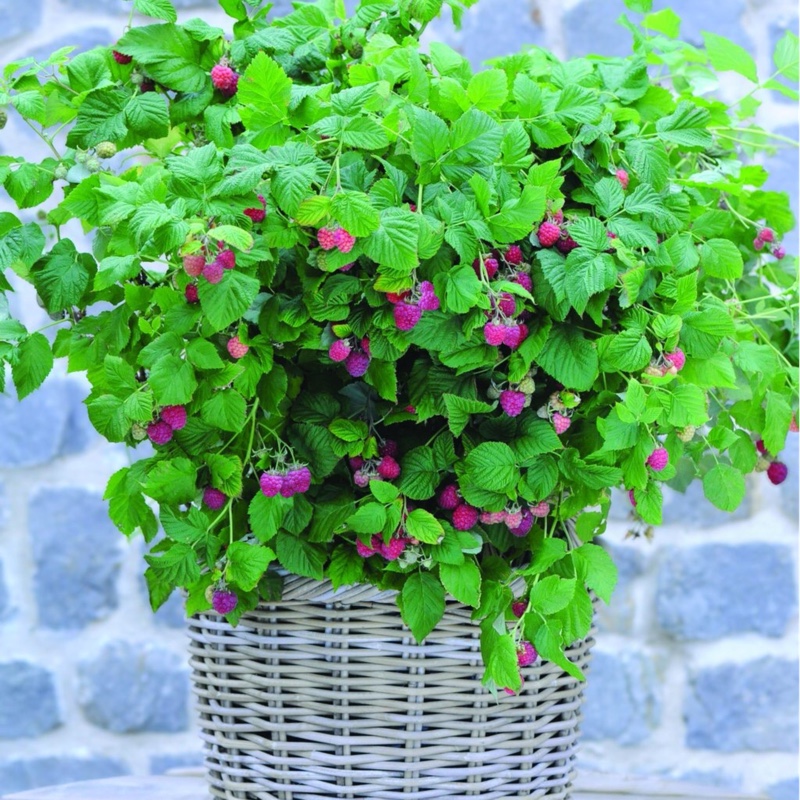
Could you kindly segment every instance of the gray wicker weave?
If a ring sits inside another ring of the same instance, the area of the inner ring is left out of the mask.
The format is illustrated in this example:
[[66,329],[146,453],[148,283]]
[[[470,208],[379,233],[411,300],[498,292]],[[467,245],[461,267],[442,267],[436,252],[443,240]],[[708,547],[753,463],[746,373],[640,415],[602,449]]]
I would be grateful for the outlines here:
[[[449,600],[445,617],[423,644],[417,644],[401,621],[392,592],[380,593],[371,586],[356,586],[333,593],[330,584],[294,577],[287,579],[283,598],[278,605],[264,605],[243,616],[236,629],[214,614],[202,614],[190,621],[190,648],[194,687],[198,696],[208,775],[213,796],[227,800],[321,800],[371,798],[375,800],[537,798],[568,800],[573,771],[583,685],[547,661],[525,669],[525,687],[518,697],[502,693],[497,701],[482,687],[478,629],[466,607]],[[586,668],[592,636],[567,651],[571,660]]]

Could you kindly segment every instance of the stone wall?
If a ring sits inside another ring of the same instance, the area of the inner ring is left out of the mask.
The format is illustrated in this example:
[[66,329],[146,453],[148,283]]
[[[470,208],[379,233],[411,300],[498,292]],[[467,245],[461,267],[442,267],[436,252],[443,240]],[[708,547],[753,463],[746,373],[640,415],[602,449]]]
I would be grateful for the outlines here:
[[[19,405],[11,396],[0,396],[0,794],[48,784],[131,773],[140,774],[200,763],[186,671],[180,606],[172,601],[154,617],[149,611],[142,577],[141,541],[126,542],[107,520],[102,493],[108,475],[128,461],[126,449],[102,443],[89,426],[81,401],[84,386],[79,379],[57,375],[38,393]],[[696,487],[686,496],[672,495],[654,542],[625,540],[627,502],[619,502],[608,538],[620,563],[621,583],[611,608],[602,611],[599,642],[588,689],[583,762],[599,771],[666,776],[767,793],[775,800],[797,800],[798,695],[797,582],[798,459],[796,438],[784,457],[793,472],[781,489],[753,479],[745,506],[731,518],[709,507]],[[625,53],[628,35],[613,22],[624,11],[621,0],[484,0],[468,15],[460,35],[437,25],[431,31],[477,62],[529,43],[547,45],[563,56]],[[121,0],[0,0],[2,62],[76,43],[85,48],[114,41],[126,23],[129,4]],[[669,5],[684,18],[684,35],[696,42],[703,29],[729,36],[755,53],[763,75],[770,69],[770,47],[785,28],[797,26],[793,0],[674,0]],[[771,158],[772,187],[790,191],[797,212],[797,151],[786,150]],[[763,106],[763,124],[797,139],[796,107],[777,96]],[[0,152],[35,152],[39,143],[12,120],[0,139]],[[183,18],[201,14],[228,27],[211,0],[178,0]],[[48,322],[29,294],[23,294],[17,309],[32,328]],[[732,79],[725,90],[739,89]]]

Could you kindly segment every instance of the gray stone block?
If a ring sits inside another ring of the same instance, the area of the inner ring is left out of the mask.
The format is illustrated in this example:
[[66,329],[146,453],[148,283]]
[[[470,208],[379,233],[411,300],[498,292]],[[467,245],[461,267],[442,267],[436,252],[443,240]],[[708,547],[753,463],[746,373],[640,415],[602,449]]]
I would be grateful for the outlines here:
[[9,615],[11,608],[10,600],[5,582],[5,575],[2,561],[0,564],[0,620],[2,620]]
[[36,737],[49,731],[61,724],[61,716],[53,676],[48,670],[31,662],[17,660],[0,664],[0,739],[27,738]]
[[45,60],[54,52],[64,47],[74,47],[71,56],[101,46],[107,46],[115,41],[115,36],[106,27],[89,27],[69,33],[69,35],[52,40],[31,50],[27,55],[38,60]]
[[193,753],[162,754],[151,756],[150,761],[150,773],[154,775],[161,775],[175,769],[181,769],[202,767],[204,762],[204,757],[202,752],[198,751]]
[[798,450],[798,434],[790,433],[786,447],[779,457],[787,466],[789,470],[789,474],[786,480],[780,487],[781,505],[785,513],[791,520],[796,522],[800,513],[800,501],[798,495],[798,491],[800,487],[800,460]]
[[800,779],[796,778],[784,780],[771,785],[768,789],[770,800],[797,800],[800,796]]
[[[65,0],[67,6],[73,8],[82,10],[97,11],[99,10],[106,14],[117,14],[127,16],[130,11],[130,5],[123,0],[71,0]],[[212,7],[217,9],[218,5],[217,0],[171,0],[174,6],[179,9],[186,8]],[[143,17],[141,24],[147,24],[148,17]]]
[[9,40],[21,35],[34,31],[41,23],[42,11],[42,0],[30,0],[30,2],[19,2],[19,0],[0,0],[0,19],[3,23],[0,27],[0,40]]
[[798,747],[797,709],[798,705],[798,661],[770,657],[746,663],[732,663],[696,670],[691,675],[683,713],[687,728],[686,742],[688,747],[726,752],[749,751],[764,752],[769,751],[796,752]]
[[67,381],[67,395],[69,399],[69,412],[60,448],[59,455],[64,456],[79,454],[102,440],[89,420],[87,408],[84,402],[89,390],[87,385],[75,380]]
[[663,525],[679,525],[686,529],[707,529],[724,526],[734,521],[748,518],[752,514],[753,504],[752,484],[748,484],[747,491],[741,505],[734,512],[724,512],[712,505],[706,498],[700,481],[694,481],[684,493],[667,488],[664,489]]
[[39,623],[45,627],[60,629],[81,629],[94,620],[106,617],[118,604],[117,580],[122,559],[122,537],[109,519],[106,503],[99,494],[78,488],[47,488],[35,493],[29,503],[29,527],[35,562],[34,582],[39,609]]
[[647,543],[639,541],[631,545],[606,546],[618,568],[618,582],[609,605],[601,603],[597,613],[598,629],[605,631],[623,633],[632,633],[635,614],[635,605],[633,593],[633,584],[636,578],[643,574],[645,559],[643,549]]
[[117,733],[148,732],[178,732],[188,729],[188,706],[189,688],[188,669],[181,658],[170,652],[150,645],[119,640],[105,644],[96,654],[79,665],[79,702],[87,719],[99,727]]
[[101,756],[75,757],[67,755],[61,755],[29,759],[22,759],[0,762],[0,794],[23,792],[52,785],[110,778],[130,774],[130,770],[125,763],[119,760]]
[[20,402],[10,394],[0,394],[0,468],[13,468],[39,466],[52,460],[59,452],[70,408],[67,396],[67,381],[60,379],[50,379],[39,390]]
[[612,740],[622,745],[637,745],[647,738],[660,721],[660,703],[657,693],[657,682],[653,663],[648,657],[640,653],[631,652],[615,655],[597,651],[593,656],[588,675],[582,730],[586,740]]
[[795,595],[794,563],[790,547],[763,543],[737,545],[714,544],[688,548],[669,548],[663,552],[658,574],[656,601],[659,626],[674,638],[681,640],[709,640],[729,635],[750,632],[776,637],[784,635],[796,609]]

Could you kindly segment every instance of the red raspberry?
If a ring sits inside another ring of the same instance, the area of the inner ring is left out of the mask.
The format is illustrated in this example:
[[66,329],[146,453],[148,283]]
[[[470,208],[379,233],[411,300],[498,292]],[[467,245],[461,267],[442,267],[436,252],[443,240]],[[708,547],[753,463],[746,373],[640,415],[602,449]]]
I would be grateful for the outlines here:
[[354,475],[354,482],[358,487],[363,488],[367,487],[369,484],[371,479],[370,475],[362,470],[357,470]]
[[505,521],[507,514],[503,511],[498,512],[481,512],[479,518],[481,523],[489,525],[493,524],[497,524]]
[[512,349],[516,349],[527,336],[528,331],[527,327],[523,322],[515,325],[507,326],[504,335],[504,344]]
[[618,169],[615,174],[617,179],[621,185],[623,189],[627,190],[629,183],[629,176],[626,170],[622,169]]
[[210,510],[218,510],[224,505],[227,499],[226,495],[218,489],[211,487],[206,487],[203,494],[203,502]]
[[[483,262],[486,273],[489,280],[493,279],[499,269],[499,264],[496,258],[490,256],[483,258]],[[476,258],[473,262],[473,268],[478,277],[482,277],[481,266],[481,262],[480,258]]]
[[753,242],[753,246],[756,251],[760,251],[764,248],[765,244],[760,238],[756,238]]
[[442,489],[437,499],[438,506],[445,510],[452,510],[456,508],[461,501],[457,486],[454,484],[450,484]]
[[336,248],[336,241],[335,232],[326,228],[318,230],[317,237],[318,241],[321,248],[327,252]]
[[417,324],[422,316],[422,311],[418,305],[404,302],[394,306],[394,318],[397,329],[403,331],[411,331]]
[[379,545],[382,544],[379,537],[377,535],[372,537],[371,542],[369,546],[358,540],[356,542],[356,549],[358,554],[363,558],[367,558],[379,552]]
[[302,466],[289,470],[283,478],[281,490],[281,496],[288,497],[297,494],[302,494],[308,491],[311,485],[311,473],[307,466]]
[[423,281],[419,286],[421,296],[418,304],[421,311],[437,311],[440,307],[440,301],[436,294],[432,283],[428,281]]
[[551,247],[559,241],[561,236],[561,230],[556,224],[545,221],[538,227],[537,236],[542,247]]
[[238,360],[246,355],[249,350],[249,346],[241,342],[238,336],[233,336],[228,341],[226,346],[229,353],[233,358]]
[[193,304],[199,302],[199,295],[197,286],[194,284],[190,284],[186,286],[185,293],[185,298],[189,304]]
[[498,304],[501,312],[508,317],[512,317],[516,310],[516,303],[514,297],[509,293],[503,293]]
[[527,291],[531,292],[533,288],[533,283],[531,278],[529,274],[524,272],[517,272],[512,280],[518,284]]
[[238,599],[236,594],[227,590],[214,590],[212,597],[212,606],[217,613],[224,615],[228,614],[235,610],[238,603]]
[[539,518],[544,518],[549,514],[550,510],[550,505],[545,501],[541,501],[541,502],[529,508],[532,517]]
[[408,207],[411,212],[414,213],[417,211],[417,205],[414,203],[408,203]]
[[169,425],[173,431],[179,430],[185,427],[187,420],[187,415],[186,408],[181,405],[174,405],[170,406],[165,406],[161,411],[161,419]]
[[211,71],[211,76],[212,84],[226,96],[231,96],[236,92],[239,78],[238,74],[228,66],[224,64],[216,64]]
[[259,208],[253,207],[245,209],[243,213],[251,219],[254,224],[263,222],[266,216],[266,210],[263,208]]
[[341,272],[348,272],[355,266],[355,262],[351,262],[353,263],[346,264],[339,268],[340,273]]
[[364,336],[359,343],[362,350],[365,354],[369,356],[371,355],[370,348],[370,342],[368,337]]
[[677,349],[671,353],[665,354],[664,357],[677,371],[681,370],[685,364],[686,358],[685,354],[681,349]]
[[785,256],[786,252],[784,248],[779,246],[774,249],[772,253],[774,257],[778,260],[782,260]]
[[352,251],[356,240],[349,232],[342,228],[338,228],[334,231],[333,236],[336,248],[342,253],[346,254]]
[[455,529],[463,531],[470,530],[478,522],[479,513],[477,509],[465,503],[461,503],[453,512],[452,522]]
[[635,498],[635,493],[633,489],[628,490],[628,497],[630,502],[633,507],[637,507],[637,502]]
[[534,516],[529,509],[523,509],[522,516],[519,525],[515,526],[509,526],[509,529],[512,534],[517,537],[524,537],[529,533],[533,525]]
[[365,353],[352,352],[346,359],[344,363],[347,371],[353,377],[360,377],[364,375],[369,367],[370,357]]
[[132,57],[124,54],[116,50],[112,50],[112,55],[114,59],[117,63],[121,65],[125,65],[131,63],[133,59]]
[[528,600],[518,600],[513,602],[511,607],[513,615],[520,619],[528,608]]
[[521,667],[527,667],[534,663],[538,659],[538,654],[533,645],[529,642],[523,642],[517,650],[518,665]]
[[516,417],[522,412],[526,400],[526,396],[523,392],[511,390],[504,390],[500,395],[500,404],[504,412],[510,417]]
[[390,292],[386,293],[386,298],[391,304],[395,305],[401,302],[410,295],[410,291],[404,291],[406,292],[398,293]]
[[358,456],[348,458],[348,463],[351,469],[355,471],[361,469],[364,464],[364,460],[362,456]]
[[507,327],[496,321],[491,321],[486,323],[483,330],[486,343],[492,346],[498,347],[504,343]]
[[662,447],[657,447],[646,460],[647,465],[656,472],[660,472],[668,465],[669,459],[668,451]]
[[560,435],[566,431],[571,426],[571,419],[557,412],[555,412],[552,417],[554,428],[557,434]]
[[149,438],[153,444],[163,445],[169,442],[173,436],[173,431],[168,423],[159,420],[148,425],[146,430]]
[[386,480],[393,480],[399,477],[401,471],[398,463],[392,456],[386,455],[381,460],[378,467],[378,473],[380,477]]
[[518,511],[514,512],[507,512],[505,515],[505,523],[509,529],[515,528],[522,524],[523,519],[523,515],[522,511]]
[[571,236],[567,235],[563,238],[559,239],[556,245],[560,252],[567,254],[578,247],[580,246],[578,244]]
[[219,251],[215,259],[221,264],[223,268],[228,270],[234,268],[236,264],[236,256],[234,251],[227,249]]
[[262,493],[267,497],[274,497],[280,493],[283,485],[283,476],[275,472],[265,472],[260,477],[259,482]]
[[384,558],[388,561],[396,561],[404,551],[408,543],[407,539],[403,537],[393,537],[388,544],[380,543],[379,551]]
[[183,266],[186,273],[192,277],[198,277],[203,271],[206,264],[205,257],[199,254],[189,255],[183,257]]
[[336,362],[342,362],[346,360],[351,353],[352,349],[351,345],[348,340],[338,339],[331,344],[328,353],[329,357]]
[[767,476],[771,483],[775,485],[780,485],[786,480],[788,473],[788,468],[784,463],[777,461],[773,461],[769,466],[767,470]]
[[523,256],[521,248],[517,245],[511,245],[507,250],[505,256],[506,262],[512,265],[517,265],[521,264],[523,260]]
[[760,440],[757,440],[755,444],[757,451],[761,454],[767,453],[765,444],[763,440],[759,439]]
[[223,265],[217,260],[205,265],[202,274],[210,284],[217,284],[222,280],[224,273]]
[[761,241],[765,243],[772,243],[775,239],[775,235],[773,230],[769,228],[762,228],[758,233],[757,238]]
[[382,456],[390,456],[394,458],[397,456],[399,448],[397,442],[393,440],[385,440],[382,444],[379,449],[379,454]]
[[144,79],[140,85],[140,91],[142,94],[152,92],[155,90],[155,83],[150,79]]
[[520,675],[521,684],[519,692],[513,690],[507,687],[503,688],[504,693],[511,696],[517,696],[521,693],[524,688],[524,681]]

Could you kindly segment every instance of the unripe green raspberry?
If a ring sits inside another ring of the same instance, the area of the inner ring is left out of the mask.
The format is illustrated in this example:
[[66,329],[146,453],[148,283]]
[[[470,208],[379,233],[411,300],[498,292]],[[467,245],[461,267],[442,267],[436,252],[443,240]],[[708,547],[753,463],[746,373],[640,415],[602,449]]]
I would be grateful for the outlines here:
[[770,468],[771,461],[763,456],[758,458],[755,468],[755,472],[765,472]]
[[492,383],[487,390],[487,397],[491,400],[498,400],[500,396],[500,390]]
[[68,172],[67,168],[64,164],[60,164],[55,167],[54,173],[54,179],[58,180],[62,180],[66,179]]
[[131,434],[132,438],[136,441],[141,441],[147,438],[147,433],[146,428],[141,425],[137,423],[134,423],[131,428]]
[[100,168],[100,163],[98,159],[93,156],[87,160],[85,165],[87,169],[91,172],[97,172]]
[[532,378],[526,376],[518,385],[519,391],[520,391],[527,395],[532,395],[535,391],[535,383]]
[[7,113],[5,109],[0,109],[0,131],[4,128],[7,122],[8,117]]
[[696,432],[696,426],[689,425],[676,432],[677,437],[683,442],[688,443],[693,439]]
[[117,152],[116,146],[113,142],[107,141],[103,141],[96,145],[96,153],[99,158],[104,159],[112,158]]
[[88,161],[89,157],[88,153],[79,150],[76,154],[75,159],[77,163],[85,165]]

